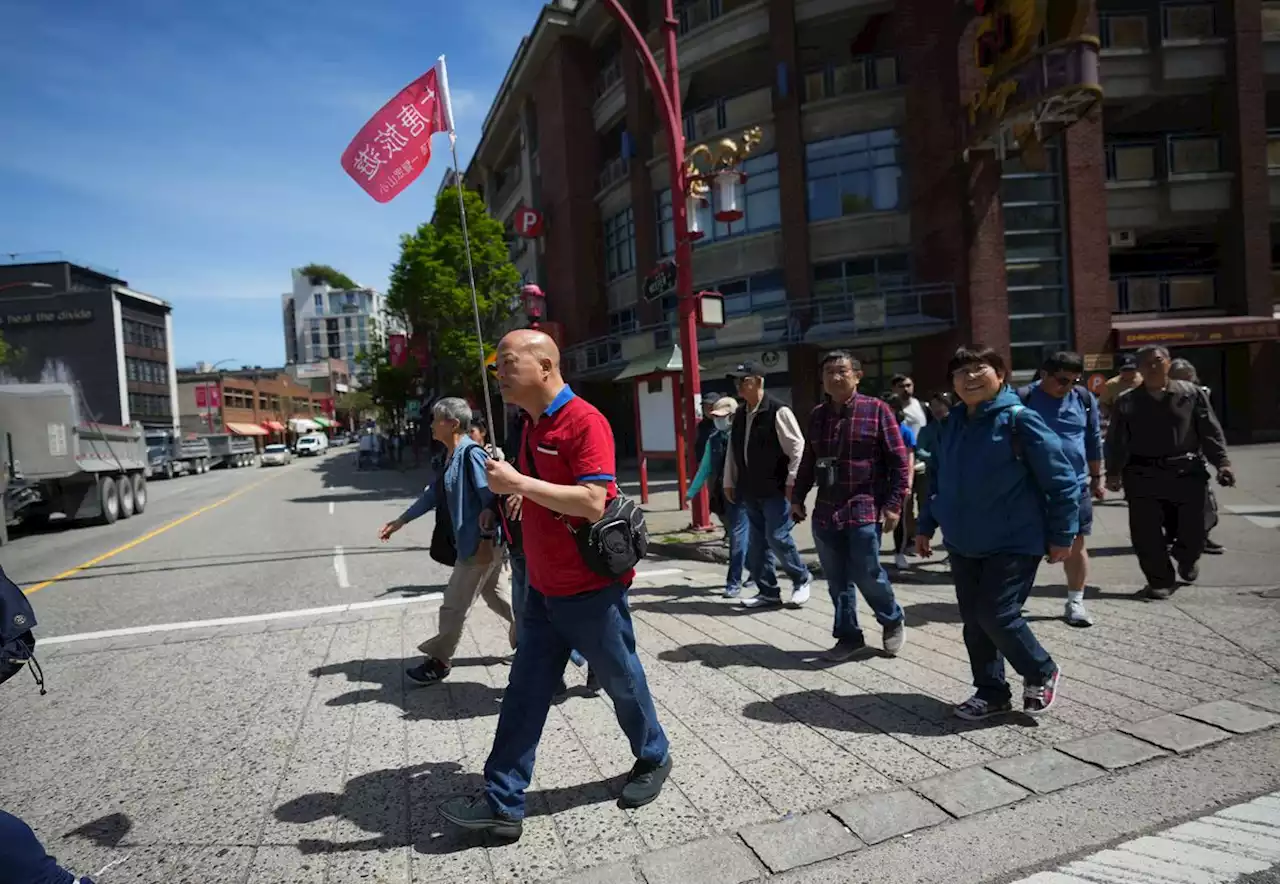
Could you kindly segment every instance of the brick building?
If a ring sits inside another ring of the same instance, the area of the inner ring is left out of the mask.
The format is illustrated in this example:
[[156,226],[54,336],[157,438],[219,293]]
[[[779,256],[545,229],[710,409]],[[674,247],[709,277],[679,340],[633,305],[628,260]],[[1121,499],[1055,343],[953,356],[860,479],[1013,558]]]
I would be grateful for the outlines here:
[[[982,341],[1005,349],[1022,378],[1052,349],[1075,348],[1106,375],[1117,352],[1158,340],[1195,363],[1233,437],[1280,434],[1280,336],[1272,268],[1272,232],[1280,194],[1280,110],[1280,3],[1251,0],[1095,0],[1087,30],[1101,39],[1102,105],[1048,144],[1040,166],[966,148],[967,100],[977,86],[973,18],[964,0],[695,0],[679,5],[681,86],[688,144],[711,143],[758,124],[764,139],[746,163],[745,217],[730,227],[702,215],[707,234],[694,246],[695,287],[724,293],[729,325],[699,333],[704,387],[728,390],[723,370],[748,355],[774,368],[770,389],[804,409],[819,397],[818,358],[834,345],[853,349],[865,363],[867,390],[877,393],[897,370],[914,372],[921,390],[944,386],[943,365],[957,342]],[[546,230],[535,240],[512,235],[512,260],[547,293],[547,315],[561,337],[569,379],[609,409],[616,428],[631,427],[631,389],[611,381],[631,363],[676,342],[674,297],[650,304],[643,297],[644,276],[673,250],[665,143],[640,64],[602,2],[586,0],[545,6],[509,68],[466,176],[496,217],[509,221],[526,205],[542,213]],[[626,2],[650,46],[660,46],[658,0]]]
[[247,369],[236,371],[201,372],[184,370],[178,373],[178,393],[181,432],[195,434],[228,432],[258,438],[259,446],[271,442],[286,442],[299,435],[318,429],[327,429],[332,422],[331,399],[326,392],[313,392],[309,386],[299,383],[283,369]]

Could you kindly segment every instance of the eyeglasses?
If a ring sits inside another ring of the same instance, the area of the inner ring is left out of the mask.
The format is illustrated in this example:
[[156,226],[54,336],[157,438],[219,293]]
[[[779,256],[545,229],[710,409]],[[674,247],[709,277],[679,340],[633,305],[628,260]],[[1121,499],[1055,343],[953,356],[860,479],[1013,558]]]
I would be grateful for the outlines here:
[[1070,375],[1066,376],[1060,375],[1051,375],[1052,378],[1056,384],[1063,387],[1074,386],[1080,383],[1080,376],[1076,375]]
[[981,377],[994,370],[991,366],[984,363],[970,365],[964,366],[955,370],[951,373],[952,378],[957,380],[966,377]]

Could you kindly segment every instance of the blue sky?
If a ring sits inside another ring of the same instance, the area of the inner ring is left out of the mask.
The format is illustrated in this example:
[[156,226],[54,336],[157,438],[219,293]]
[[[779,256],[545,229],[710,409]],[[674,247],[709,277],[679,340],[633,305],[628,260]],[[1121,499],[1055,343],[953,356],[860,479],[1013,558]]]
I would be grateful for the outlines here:
[[215,0],[211,3],[143,0],[5,0],[0,40],[0,254],[59,251],[71,259],[116,269],[134,287],[172,302],[178,364],[227,359],[266,366],[284,361],[279,295],[290,288],[290,268],[314,261],[332,264],[363,284],[383,289],[402,234],[430,217],[436,189],[449,163],[447,138],[436,137],[431,164],[416,184],[389,205],[376,204],[339,166],[341,152],[371,114],[443,55],[447,55],[461,161],[465,168],[487,110],[522,36],[534,25],[541,0],[429,0],[417,4],[384,0]]

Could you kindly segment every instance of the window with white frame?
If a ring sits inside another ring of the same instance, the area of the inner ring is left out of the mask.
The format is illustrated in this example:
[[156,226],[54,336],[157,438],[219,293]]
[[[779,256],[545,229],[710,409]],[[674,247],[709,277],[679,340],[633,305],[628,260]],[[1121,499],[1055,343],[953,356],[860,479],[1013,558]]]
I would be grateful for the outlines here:
[[884,129],[833,138],[806,145],[805,171],[807,180],[809,221],[817,221],[849,215],[898,209],[901,203],[901,179],[903,174],[899,135],[896,129]]
[[1111,181],[1139,181],[1154,180],[1157,176],[1157,153],[1155,144],[1148,142],[1114,142],[1106,144],[1106,178]]
[[[700,228],[705,235],[695,242],[695,246],[721,241],[730,237],[774,229],[780,226],[781,220],[777,153],[770,153],[747,158],[741,168],[748,178],[740,190],[740,207],[744,214],[742,218],[730,223],[715,221],[714,212],[718,209],[714,189],[708,195],[708,201],[700,204],[697,215]],[[664,255],[674,253],[674,228],[671,192],[668,188],[657,194],[657,217],[660,252]]]
[[317,291],[314,295],[314,306],[317,313],[324,313],[324,301],[323,294]]
[[1213,3],[1166,3],[1162,8],[1162,32],[1164,42],[1191,41],[1210,39],[1216,37],[1216,23]]
[[604,242],[606,279],[613,280],[633,271],[635,266],[635,235],[634,214],[632,208],[629,207],[604,220]]

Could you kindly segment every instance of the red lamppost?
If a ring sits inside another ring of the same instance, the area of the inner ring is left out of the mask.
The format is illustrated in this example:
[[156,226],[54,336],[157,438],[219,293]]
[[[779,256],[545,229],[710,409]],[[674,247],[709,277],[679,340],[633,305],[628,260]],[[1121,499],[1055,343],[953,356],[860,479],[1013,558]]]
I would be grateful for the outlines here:
[[[694,213],[695,228],[698,202],[708,199],[708,190],[715,188],[719,205],[718,220],[731,221],[741,217],[736,188],[744,176],[733,167],[759,138],[758,129],[746,134],[742,150],[723,142],[717,156],[707,150],[713,168],[701,174],[690,157],[686,163],[677,54],[678,21],[672,0],[664,0],[662,28],[665,48],[665,76],[640,31],[619,0],[604,0],[604,5],[619,22],[638,55],[665,122],[672,195],[672,215],[675,244],[676,287],[679,309],[679,337],[683,363],[684,395],[684,452],[690,476],[696,471],[695,452],[698,419],[696,408],[701,392],[697,337],[699,298],[694,290],[691,261],[692,242],[705,232],[690,229],[690,211]],[[711,527],[706,488],[692,502],[692,528],[702,531]]]
[[[213,385],[207,377],[203,385],[205,394],[207,413],[207,422],[210,434],[215,433],[214,421],[212,391]],[[225,359],[217,362],[210,369],[210,373],[216,374],[218,367],[226,363],[236,361],[233,359]],[[219,400],[219,408],[221,409],[222,403],[220,377],[218,378]]]

